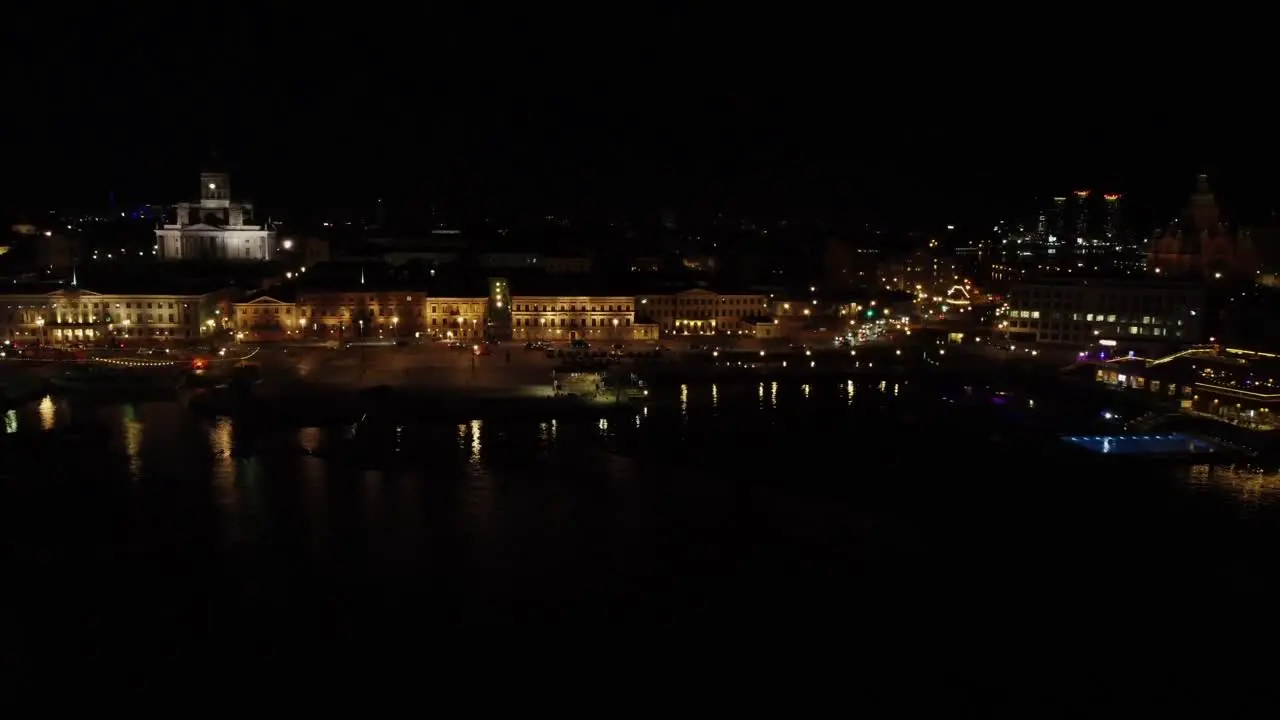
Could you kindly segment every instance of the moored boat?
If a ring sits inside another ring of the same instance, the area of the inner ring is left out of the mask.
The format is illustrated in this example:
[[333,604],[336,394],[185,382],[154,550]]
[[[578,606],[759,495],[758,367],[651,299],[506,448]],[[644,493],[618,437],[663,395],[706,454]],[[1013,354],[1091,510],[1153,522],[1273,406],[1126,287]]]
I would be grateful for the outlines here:
[[110,367],[89,365],[76,367],[51,379],[50,383],[57,390],[70,393],[97,394],[130,394],[175,392],[181,382],[169,369],[128,370]]

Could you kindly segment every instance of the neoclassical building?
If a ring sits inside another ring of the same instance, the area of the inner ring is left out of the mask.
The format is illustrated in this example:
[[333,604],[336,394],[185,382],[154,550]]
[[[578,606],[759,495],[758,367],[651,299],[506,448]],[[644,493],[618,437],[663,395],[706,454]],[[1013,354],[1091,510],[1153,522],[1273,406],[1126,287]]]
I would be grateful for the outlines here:
[[230,309],[224,292],[201,294],[180,294],[148,292],[106,294],[73,285],[50,291],[29,290],[0,294],[0,340],[21,344],[66,346],[83,344],[92,345],[114,341],[157,342],[167,340],[193,340],[212,332],[219,316]]
[[350,290],[305,290],[298,293],[296,303],[269,296],[255,299],[236,308],[247,311],[246,322],[253,324],[253,312],[282,316],[281,327],[288,330],[294,322],[309,335],[321,338],[360,337],[389,339],[396,336],[407,337],[424,330],[424,308],[428,306],[425,294],[421,291],[358,286]]
[[267,261],[275,256],[275,234],[267,225],[253,224],[253,205],[232,200],[229,176],[224,173],[207,172],[201,174],[200,200],[196,203],[185,202],[177,204],[174,222],[165,224],[155,231],[157,256],[163,260]]
[[472,339],[483,338],[488,324],[488,297],[464,297],[432,296],[425,299],[425,332],[430,337],[440,339]]
[[627,340],[636,339],[635,318],[635,298],[631,296],[528,296],[514,295],[511,299],[511,312],[512,338],[519,340],[604,340],[608,339]]
[[768,295],[753,293],[722,294],[703,289],[691,289],[674,293],[641,295],[636,298],[645,316],[652,318],[663,335],[704,335],[719,334],[755,336],[760,325],[768,325],[773,312]]

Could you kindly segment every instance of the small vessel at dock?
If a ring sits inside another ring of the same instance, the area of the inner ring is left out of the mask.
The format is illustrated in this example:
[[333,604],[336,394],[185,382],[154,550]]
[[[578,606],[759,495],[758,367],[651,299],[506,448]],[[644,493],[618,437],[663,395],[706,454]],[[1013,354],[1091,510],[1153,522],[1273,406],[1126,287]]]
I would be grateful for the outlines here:
[[69,393],[92,394],[142,394],[175,392],[181,380],[169,369],[150,369],[142,370],[115,368],[102,365],[80,365],[52,378],[50,384],[57,390]]

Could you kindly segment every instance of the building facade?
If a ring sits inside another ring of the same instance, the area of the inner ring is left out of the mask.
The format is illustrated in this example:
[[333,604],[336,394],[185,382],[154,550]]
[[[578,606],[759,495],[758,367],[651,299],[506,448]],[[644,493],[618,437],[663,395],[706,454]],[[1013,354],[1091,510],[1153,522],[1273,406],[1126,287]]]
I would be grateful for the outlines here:
[[430,338],[463,340],[484,339],[488,321],[488,297],[433,297],[426,298],[426,309],[424,315],[426,321],[425,334]]
[[267,261],[275,256],[275,234],[268,226],[253,223],[253,205],[232,200],[229,176],[223,173],[201,173],[201,199],[195,203],[178,203],[174,222],[165,224],[155,231],[157,256],[164,260]]
[[769,297],[763,294],[721,294],[703,289],[692,289],[668,294],[650,294],[637,296],[636,301],[643,309],[643,313],[657,324],[662,335],[710,335],[714,334],[751,335],[759,320],[770,318],[772,313]]
[[1173,345],[1200,342],[1203,331],[1204,290],[1193,283],[1167,282],[1138,282],[1118,280],[1065,280],[1016,283],[1010,291],[1007,310],[999,328],[1014,338],[1035,342],[1072,344],[1084,347],[1105,340],[1130,344],[1137,342]]
[[1253,429],[1273,431],[1279,422],[1276,417],[1280,410],[1280,385],[1275,381],[1280,374],[1280,358],[1274,354],[1210,345],[1191,347],[1171,355],[1157,358],[1120,358],[1095,362],[1097,381],[1123,391],[1149,394],[1150,399],[1190,413],[1214,418]]
[[308,334],[305,320],[298,314],[296,302],[288,299],[279,299],[271,295],[265,294],[245,302],[235,303],[233,307],[234,319],[234,328],[237,338],[255,340],[278,340],[304,336]]
[[[308,336],[322,339],[411,337],[425,330],[424,319],[425,294],[420,291],[360,288],[353,290],[304,291],[299,293],[296,302],[296,321]],[[275,314],[276,306],[264,301],[260,308]],[[288,304],[278,301],[282,316]],[[244,308],[250,310],[249,318],[251,323],[253,308],[251,304]]]
[[636,340],[635,315],[636,298],[625,296],[520,296],[512,296],[512,337],[521,340]]
[[226,303],[222,292],[201,295],[150,293],[104,294],[76,286],[45,293],[17,293],[0,295],[0,339],[16,344],[34,344],[64,346],[105,344],[116,341],[158,342],[170,340],[195,340],[211,333]]
[[908,255],[888,260],[879,264],[877,268],[879,286],[884,289],[929,295],[938,294],[962,282],[964,278],[955,258],[938,252],[932,247],[928,249],[920,249]]
[[1251,235],[1246,231],[1237,231],[1222,220],[1217,202],[1209,186],[1208,176],[1202,174],[1179,221],[1156,234],[1151,240],[1147,261],[1148,268],[1154,272],[1169,276],[1190,276],[1219,277],[1224,274],[1252,277],[1257,271],[1259,260]]
[[236,304],[233,311],[235,332],[254,339],[286,338],[294,334],[317,339],[416,337],[441,340],[511,339],[521,341],[653,341],[663,334],[679,335],[720,333],[750,337],[775,337],[781,334],[764,295],[722,295],[698,289],[669,295],[627,296],[595,295],[510,295],[506,279],[490,278],[488,296],[435,296],[416,291],[394,290],[312,290],[299,292],[296,300],[268,293]]

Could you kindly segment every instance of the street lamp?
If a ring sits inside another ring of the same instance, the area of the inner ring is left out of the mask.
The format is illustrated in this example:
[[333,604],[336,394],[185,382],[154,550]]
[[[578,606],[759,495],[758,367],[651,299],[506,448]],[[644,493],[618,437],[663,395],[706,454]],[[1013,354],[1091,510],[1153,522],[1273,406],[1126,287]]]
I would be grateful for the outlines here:
[[393,336],[398,337],[398,324],[399,320],[398,316],[392,316],[393,332]]
[[37,317],[36,323],[38,330],[37,335],[39,344],[44,344],[43,326],[44,328],[45,322],[44,317]]

